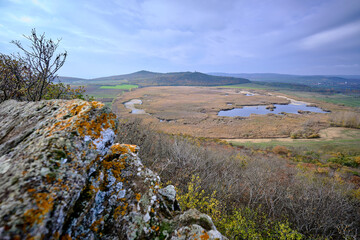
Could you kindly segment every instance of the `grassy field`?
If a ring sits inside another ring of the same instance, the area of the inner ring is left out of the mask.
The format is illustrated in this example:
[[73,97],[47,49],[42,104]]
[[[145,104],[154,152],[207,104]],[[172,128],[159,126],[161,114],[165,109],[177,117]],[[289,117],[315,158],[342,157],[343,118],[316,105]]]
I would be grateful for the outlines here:
[[138,85],[126,84],[121,84],[123,85],[109,86],[101,86],[100,89],[117,89],[126,90],[130,90],[134,88],[138,88]]
[[360,107],[360,96],[349,96],[341,94],[336,94],[338,95],[330,96],[322,96],[316,97],[315,95],[314,99],[331,103],[338,104],[342,104],[346,106],[355,107]]
[[120,95],[124,92],[138,87],[137,85],[133,85],[123,84],[121,85],[112,86],[94,85],[89,85],[85,86],[85,90],[86,90],[85,94],[93,97],[98,101],[100,101],[104,103],[111,108],[113,99]]
[[218,86],[215,87],[219,88],[231,88],[248,89],[269,89],[269,88],[263,85],[259,85],[254,83],[246,83],[244,84],[230,85]]
[[295,91],[272,87],[273,86],[266,86],[254,83],[247,84],[230,85],[224,86],[217,86],[220,88],[233,88],[259,90],[269,90],[278,92],[293,96],[300,98],[304,98],[306,99],[320,101],[335,104],[347,106],[352,107],[360,107],[360,95],[352,94],[344,95],[346,94],[333,94],[329,95],[315,92]]
[[278,92],[281,92],[285,94],[292,95],[300,98],[304,98],[312,100],[320,101],[330,103],[352,107],[360,107],[360,97],[359,95],[355,95],[349,94],[350,95],[340,94],[336,94],[328,95],[314,92],[310,92],[290,91],[281,90]]
[[288,141],[277,140],[275,139],[270,141],[258,142],[242,142],[230,141],[231,144],[235,146],[243,146],[251,148],[260,149],[271,149],[276,146],[283,146],[293,151],[300,152],[312,151],[321,153],[322,154],[326,153],[326,154],[338,152],[355,155],[360,155],[360,130],[356,129],[349,129],[339,128],[340,130],[336,137],[330,138],[310,139],[295,139]]
[[304,141],[285,142],[281,141],[273,140],[269,142],[254,143],[250,142],[243,143],[231,142],[233,146],[243,146],[251,148],[260,149],[271,149],[276,146],[284,146],[290,150],[305,151],[312,151],[324,153],[337,152],[343,152],[347,153],[360,154],[359,143],[360,145],[360,137],[359,139],[345,140],[344,139],[323,141],[318,141],[314,140]]

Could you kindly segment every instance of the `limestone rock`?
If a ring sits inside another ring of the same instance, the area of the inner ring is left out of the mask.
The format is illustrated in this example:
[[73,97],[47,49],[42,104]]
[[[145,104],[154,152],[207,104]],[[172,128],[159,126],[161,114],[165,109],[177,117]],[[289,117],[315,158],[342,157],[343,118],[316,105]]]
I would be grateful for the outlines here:
[[114,143],[117,127],[116,116],[101,103],[78,100],[56,100],[27,103],[12,101],[3,102],[0,106],[0,239],[150,239],[226,239],[217,231],[209,216],[194,210],[180,212],[175,198],[176,194],[174,187],[170,185],[160,190],[160,177],[142,165],[137,153],[140,147],[133,145]]

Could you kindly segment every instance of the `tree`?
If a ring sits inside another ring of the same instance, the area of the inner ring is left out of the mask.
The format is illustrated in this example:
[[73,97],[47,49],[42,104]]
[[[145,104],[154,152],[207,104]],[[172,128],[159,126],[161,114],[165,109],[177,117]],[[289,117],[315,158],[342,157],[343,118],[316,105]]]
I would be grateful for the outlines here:
[[55,84],[54,81],[57,77],[56,73],[64,64],[67,56],[67,52],[55,54],[61,40],[60,38],[56,42],[50,39],[45,39],[45,34],[37,36],[35,29],[33,29],[30,36],[23,36],[32,42],[29,50],[22,46],[21,41],[13,41],[11,42],[22,50],[22,54],[19,53],[10,55],[0,54],[0,103],[6,100],[11,99],[22,101],[38,101],[43,99],[47,100],[52,99],[73,99],[77,98],[90,101],[94,98],[84,95],[85,89],[83,86],[77,88],[73,88],[60,82]]
[[23,55],[18,54],[15,56],[16,60],[23,63],[26,69],[28,69],[22,79],[26,86],[27,93],[26,95],[28,101],[38,101],[42,99],[57,76],[56,73],[64,64],[67,56],[67,52],[55,54],[61,40],[54,41],[51,39],[45,39],[45,33],[38,36],[35,29],[32,29],[31,36],[23,36],[32,42],[29,51],[17,40],[11,42],[23,51]]
[[25,85],[22,79],[25,77],[27,70],[22,62],[14,59],[10,56],[4,54],[0,54],[0,102],[10,99],[23,100],[26,94]]

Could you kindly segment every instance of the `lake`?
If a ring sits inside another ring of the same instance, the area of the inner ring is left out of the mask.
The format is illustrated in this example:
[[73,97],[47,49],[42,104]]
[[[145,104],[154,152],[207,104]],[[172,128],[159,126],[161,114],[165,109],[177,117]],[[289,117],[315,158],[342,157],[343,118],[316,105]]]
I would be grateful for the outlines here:
[[309,106],[305,104],[295,104],[291,103],[286,105],[274,104],[275,108],[272,112],[271,110],[265,108],[269,105],[247,106],[242,107],[244,108],[236,108],[229,110],[225,110],[219,111],[218,116],[236,117],[237,116],[244,117],[248,117],[252,114],[259,114],[264,115],[270,113],[276,114],[280,114],[284,112],[287,113],[299,114],[298,111],[307,111],[319,113],[328,113],[317,107]]

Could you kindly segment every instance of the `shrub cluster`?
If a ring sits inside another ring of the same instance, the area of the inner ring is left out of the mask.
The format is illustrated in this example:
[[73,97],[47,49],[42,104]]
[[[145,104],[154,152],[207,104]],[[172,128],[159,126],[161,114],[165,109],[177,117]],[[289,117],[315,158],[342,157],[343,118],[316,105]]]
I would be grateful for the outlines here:
[[[352,186],[332,179],[299,169],[274,155],[256,155],[245,149],[239,149],[207,143],[206,146],[194,139],[168,135],[156,132],[149,127],[141,125],[139,120],[124,120],[121,125],[117,141],[140,145],[140,156],[147,166],[158,172],[164,182],[171,181],[179,190],[180,195],[179,200],[186,203],[185,207],[197,207],[210,214],[214,219],[218,228],[232,239],[299,239],[299,237],[315,239],[331,238],[338,239],[357,239],[360,226],[359,202],[351,196]],[[254,238],[244,235],[244,229],[252,229]],[[280,232],[288,234],[281,238]]]
[[346,127],[353,128],[360,128],[360,113],[356,112],[344,111],[340,111],[342,112],[336,112],[331,114],[330,117],[330,121],[331,125],[336,126]]

